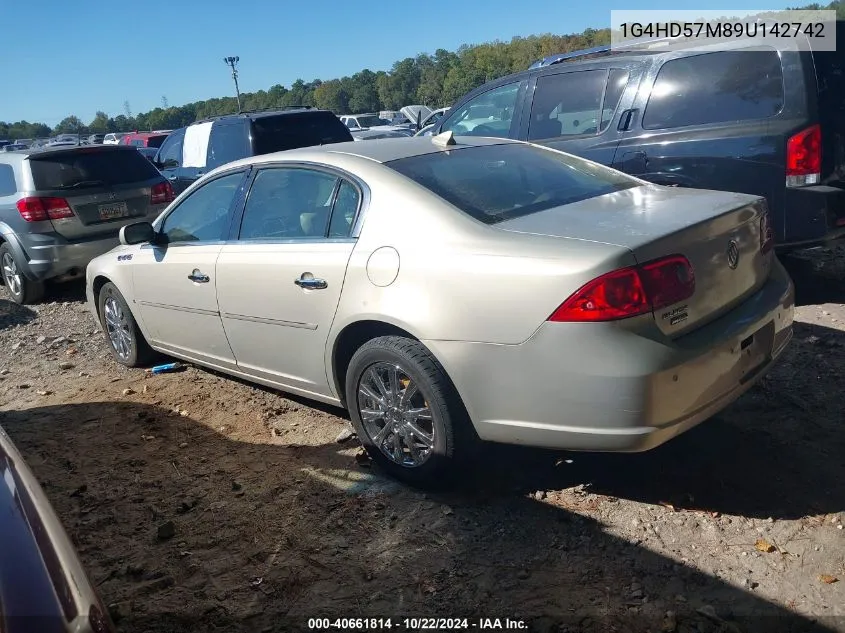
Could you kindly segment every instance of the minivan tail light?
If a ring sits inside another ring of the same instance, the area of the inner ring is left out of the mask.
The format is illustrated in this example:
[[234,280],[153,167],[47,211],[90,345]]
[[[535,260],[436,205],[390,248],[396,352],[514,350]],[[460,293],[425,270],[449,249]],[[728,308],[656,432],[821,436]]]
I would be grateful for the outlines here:
[[58,220],[75,216],[66,199],[54,197],[27,197],[19,200],[16,204],[18,210],[22,218],[28,222],[32,222],[52,220]]
[[821,169],[821,152],[822,138],[820,125],[816,124],[796,133],[787,140],[786,153],[786,185],[792,187],[816,184],[820,183]]
[[578,290],[558,307],[548,320],[555,322],[595,322],[619,320],[646,313],[675,304],[693,295],[695,288],[695,280],[693,268],[687,258],[681,255],[673,255],[635,266],[624,268],[607,273],[591,281]]
[[175,198],[174,190],[169,182],[165,181],[157,184],[152,187],[150,200],[151,204],[166,204],[172,202]]

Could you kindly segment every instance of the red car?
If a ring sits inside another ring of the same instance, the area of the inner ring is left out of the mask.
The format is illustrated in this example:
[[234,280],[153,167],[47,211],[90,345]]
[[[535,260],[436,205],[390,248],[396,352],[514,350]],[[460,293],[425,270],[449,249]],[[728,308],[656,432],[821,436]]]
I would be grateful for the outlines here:
[[171,130],[160,130],[162,131],[146,132],[141,133],[137,132],[128,133],[120,139],[119,144],[136,146],[137,147],[149,147],[156,148],[160,147],[169,134]]

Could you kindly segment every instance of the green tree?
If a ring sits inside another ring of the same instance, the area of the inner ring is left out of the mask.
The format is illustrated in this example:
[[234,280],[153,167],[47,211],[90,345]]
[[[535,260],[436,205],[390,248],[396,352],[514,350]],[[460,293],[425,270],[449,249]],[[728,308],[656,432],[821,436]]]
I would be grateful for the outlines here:
[[88,127],[91,133],[100,134],[106,134],[109,130],[109,118],[107,114],[101,111],[97,111],[94,118],[91,122]]
[[343,87],[342,80],[332,80],[320,84],[314,91],[314,99],[316,107],[323,109],[330,110],[338,114],[343,113],[348,111],[349,96]]
[[62,120],[55,128],[54,132],[58,134],[61,133],[82,133],[85,131],[85,127],[80,119],[74,115],[71,115]]

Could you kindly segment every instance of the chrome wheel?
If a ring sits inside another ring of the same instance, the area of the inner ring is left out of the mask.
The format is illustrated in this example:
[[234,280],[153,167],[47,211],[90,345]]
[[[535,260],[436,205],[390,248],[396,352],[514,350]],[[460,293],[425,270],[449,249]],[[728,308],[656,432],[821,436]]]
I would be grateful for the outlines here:
[[18,297],[21,294],[23,282],[15,260],[10,253],[4,253],[2,261],[2,272],[5,283],[10,292]]
[[363,426],[370,439],[390,460],[402,466],[410,468],[419,466],[426,462],[430,456],[434,445],[434,427],[432,415],[424,394],[403,369],[394,363],[381,362],[372,365],[364,371],[358,385],[358,409]]
[[122,360],[127,360],[131,352],[132,344],[132,336],[128,319],[126,314],[120,304],[115,298],[110,296],[105,301],[103,306],[106,329],[112,346],[118,356]]

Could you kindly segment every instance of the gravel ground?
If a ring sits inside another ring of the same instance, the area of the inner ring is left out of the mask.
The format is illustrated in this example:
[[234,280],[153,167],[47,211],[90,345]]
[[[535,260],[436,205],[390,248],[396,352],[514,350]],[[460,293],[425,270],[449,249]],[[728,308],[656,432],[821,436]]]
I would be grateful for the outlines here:
[[58,288],[41,304],[26,308],[12,304],[0,289],[0,420],[27,458],[65,524],[121,632],[307,630],[307,617],[447,617],[496,618],[520,619],[536,631],[845,631],[845,436],[841,394],[845,372],[845,277],[843,252],[817,251],[789,261],[799,293],[795,338],[783,360],[764,381],[719,416],[652,452],[635,455],[586,455],[491,447],[461,489],[447,494],[424,494],[387,480],[358,455],[357,443],[335,441],[347,425],[344,413],[192,367],[181,373],[152,376],[114,364],[76,286]]

